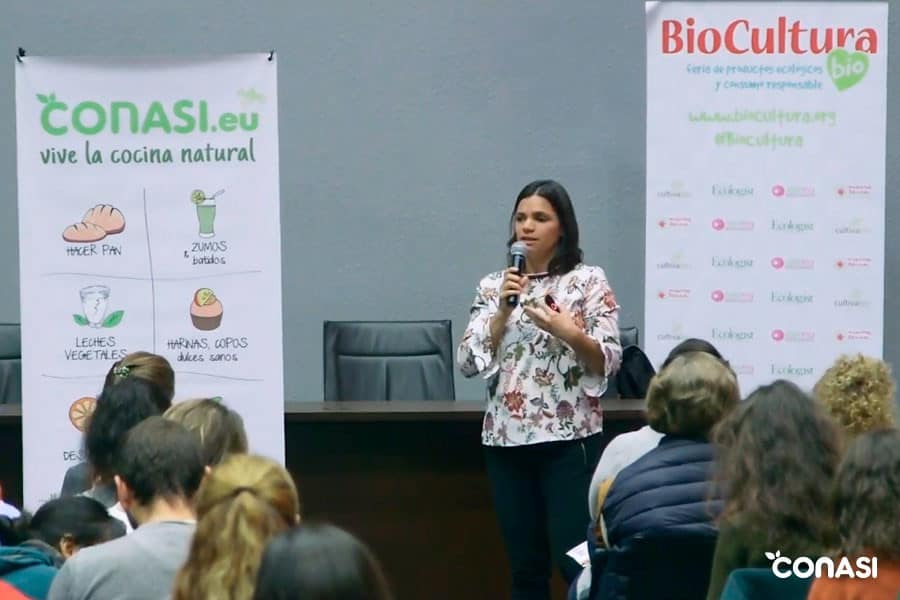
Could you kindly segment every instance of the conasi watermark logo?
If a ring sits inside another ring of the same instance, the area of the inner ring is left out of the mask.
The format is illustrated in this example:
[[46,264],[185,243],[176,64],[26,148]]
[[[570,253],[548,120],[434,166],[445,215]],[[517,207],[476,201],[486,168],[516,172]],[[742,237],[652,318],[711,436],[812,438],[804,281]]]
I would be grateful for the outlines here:
[[776,577],[784,579],[794,576],[802,579],[827,577],[832,578],[844,577],[865,579],[878,577],[877,557],[859,557],[852,561],[847,557],[837,559],[826,557],[813,558],[802,556],[795,559],[781,555],[780,551],[773,552],[765,552],[766,558],[772,561],[771,570]]

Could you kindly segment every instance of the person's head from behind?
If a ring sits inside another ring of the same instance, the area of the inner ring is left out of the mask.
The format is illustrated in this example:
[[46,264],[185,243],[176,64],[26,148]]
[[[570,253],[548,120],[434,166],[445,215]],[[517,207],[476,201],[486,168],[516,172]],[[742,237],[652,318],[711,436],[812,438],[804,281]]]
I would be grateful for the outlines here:
[[174,600],[194,598],[249,598],[252,594],[260,559],[265,545],[271,537],[294,526],[299,520],[300,503],[297,491],[290,474],[279,464],[267,458],[245,454],[234,454],[212,469],[203,482],[195,498],[197,525],[189,556],[176,579]]
[[841,540],[841,550],[844,555],[853,557],[871,553],[883,559],[900,560],[900,431],[892,428],[875,430],[860,435],[854,440],[840,464],[834,487],[834,504],[836,521]]
[[37,540],[51,546],[65,559],[76,553],[79,549],[104,542],[125,535],[125,527],[120,521],[110,515],[105,507],[99,501],[83,496],[73,496],[51,500],[44,504],[32,515],[24,511],[17,519],[0,518],[0,545],[13,546],[29,541]]
[[180,423],[198,437],[202,447],[205,464],[209,466],[219,465],[230,454],[247,453],[248,443],[243,421],[239,414],[215,399],[196,399],[177,403],[164,413],[164,418]]
[[361,542],[345,531],[327,524],[310,524],[300,526],[275,537],[266,548],[259,571],[254,600],[290,600],[297,598],[312,600],[390,600],[391,595],[380,565],[370,550]]
[[175,377],[173,369],[167,359],[159,355],[142,351],[131,353],[113,364],[106,376],[103,391],[128,379],[140,379],[157,387],[159,392],[154,398],[159,404],[159,413],[164,412],[171,404],[174,395]]
[[727,494],[726,504],[722,515],[724,519],[740,516],[767,532],[769,543],[775,544],[803,540],[824,544],[830,542],[833,531],[828,510],[828,490],[833,480],[841,450],[840,436],[836,424],[812,398],[791,382],[779,380],[771,384],[759,387],[716,429],[715,438],[719,452],[718,473]]
[[892,426],[894,422],[893,406],[895,383],[889,366],[882,360],[858,354],[854,356],[843,355],[826,371],[814,387],[813,395],[841,425],[846,433],[852,436],[877,428]]
[[161,414],[158,403],[160,392],[155,386],[141,379],[134,378],[125,380],[106,389],[97,400],[96,407],[88,422],[84,437],[84,445],[87,459],[93,470],[94,478],[102,483],[111,481],[117,457],[126,433],[133,427],[150,417]]
[[155,416],[147,419],[134,427],[127,433],[116,464],[115,477],[118,497],[123,507],[139,524],[145,522],[159,509],[164,507],[169,510],[189,511],[192,500],[205,474],[205,467],[199,442],[195,435],[177,423]]
[[583,260],[583,253],[579,245],[579,231],[574,209],[568,193],[562,185],[552,180],[537,180],[526,185],[518,195],[512,213],[510,222],[511,236],[508,242],[508,247],[517,241],[523,241],[528,247],[528,260],[530,264],[542,264],[547,263],[550,274],[557,275],[567,273]]
[[68,558],[76,553],[79,549],[108,541],[126,534],[124,526],[118,519],[111,516],[103,505],[97,501],[83,496],[73,496],[48,501],[38,509],[27,524],[28,538],[42,541],[58,550],[64,558]]
[[699,352],[708,354],[720,360],[724,361],[723,357],[716,347],[709,342],[705,340],[697,338],[689,338],[682,341],[672,348],[662,365],[660,370],[665,369],[673,360],[679,356],[693,352]]
[[713,427],[735,408],[741,400],[738,385],[733,372],[718,358],[703,352],[689,352],[676,357],[650,381],[647,396],[647,421],[651,428],[660,433],[682,437],[704,439],[708,438]]

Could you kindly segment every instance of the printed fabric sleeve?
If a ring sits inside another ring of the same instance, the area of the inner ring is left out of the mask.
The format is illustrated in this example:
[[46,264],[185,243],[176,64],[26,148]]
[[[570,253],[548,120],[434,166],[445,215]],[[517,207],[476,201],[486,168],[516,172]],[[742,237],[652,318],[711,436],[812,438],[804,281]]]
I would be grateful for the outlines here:
[[483,281],[478,288],[475,299],[470,310],[470,319],[457,351],[457,361],[464,377],[472,377],[481,373],[486,379],[496,373],[499,367],[495,354],[492,350],[490,327],[490,321],[496,310],[496,300],[491,299],[497,296],[492,289],[486,287]]
[[602,270],[598,268],[588,279],[585,288],[585,298],[583,316],[583,325],[585,333],[600,346],[605,358],[605,373],[595,375],[609,376],[617,372],[621,363],[622,349],[619,337],[618,320],[618,311],[619,307],[615,296]]

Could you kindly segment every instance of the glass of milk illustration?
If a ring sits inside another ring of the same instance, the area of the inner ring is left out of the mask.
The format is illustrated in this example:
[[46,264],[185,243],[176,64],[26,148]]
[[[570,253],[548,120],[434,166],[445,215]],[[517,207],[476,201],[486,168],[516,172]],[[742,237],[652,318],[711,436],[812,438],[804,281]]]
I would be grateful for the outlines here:
[[107,312],[108,301],[110,290],[108,286],[102,285],[92,285],[81,289],[80,294],[84,315],[87,320],[90,327],[99,328],[102,324]]

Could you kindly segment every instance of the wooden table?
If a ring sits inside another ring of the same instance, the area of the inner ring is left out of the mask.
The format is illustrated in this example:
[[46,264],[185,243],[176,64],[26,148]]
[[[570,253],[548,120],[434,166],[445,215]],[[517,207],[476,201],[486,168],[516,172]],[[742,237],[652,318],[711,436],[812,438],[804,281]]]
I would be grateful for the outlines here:
[[[509,572],[491,501],[479,436],[485,403],[464,401],[425,401],[419,402],[290,402],[285,407],[286,464],[298,484],[305,520],[328,520],[353,532],[369,544],[382,561],[399,600],[508,598]],[[0,405],[0,479],[11,502],[21,502],[21,414],[18,406]],[[636,428],[643,424],[643,400],[604,400],[605,438]],[[565,598],[561,582],[554,588],[555,598]]]

